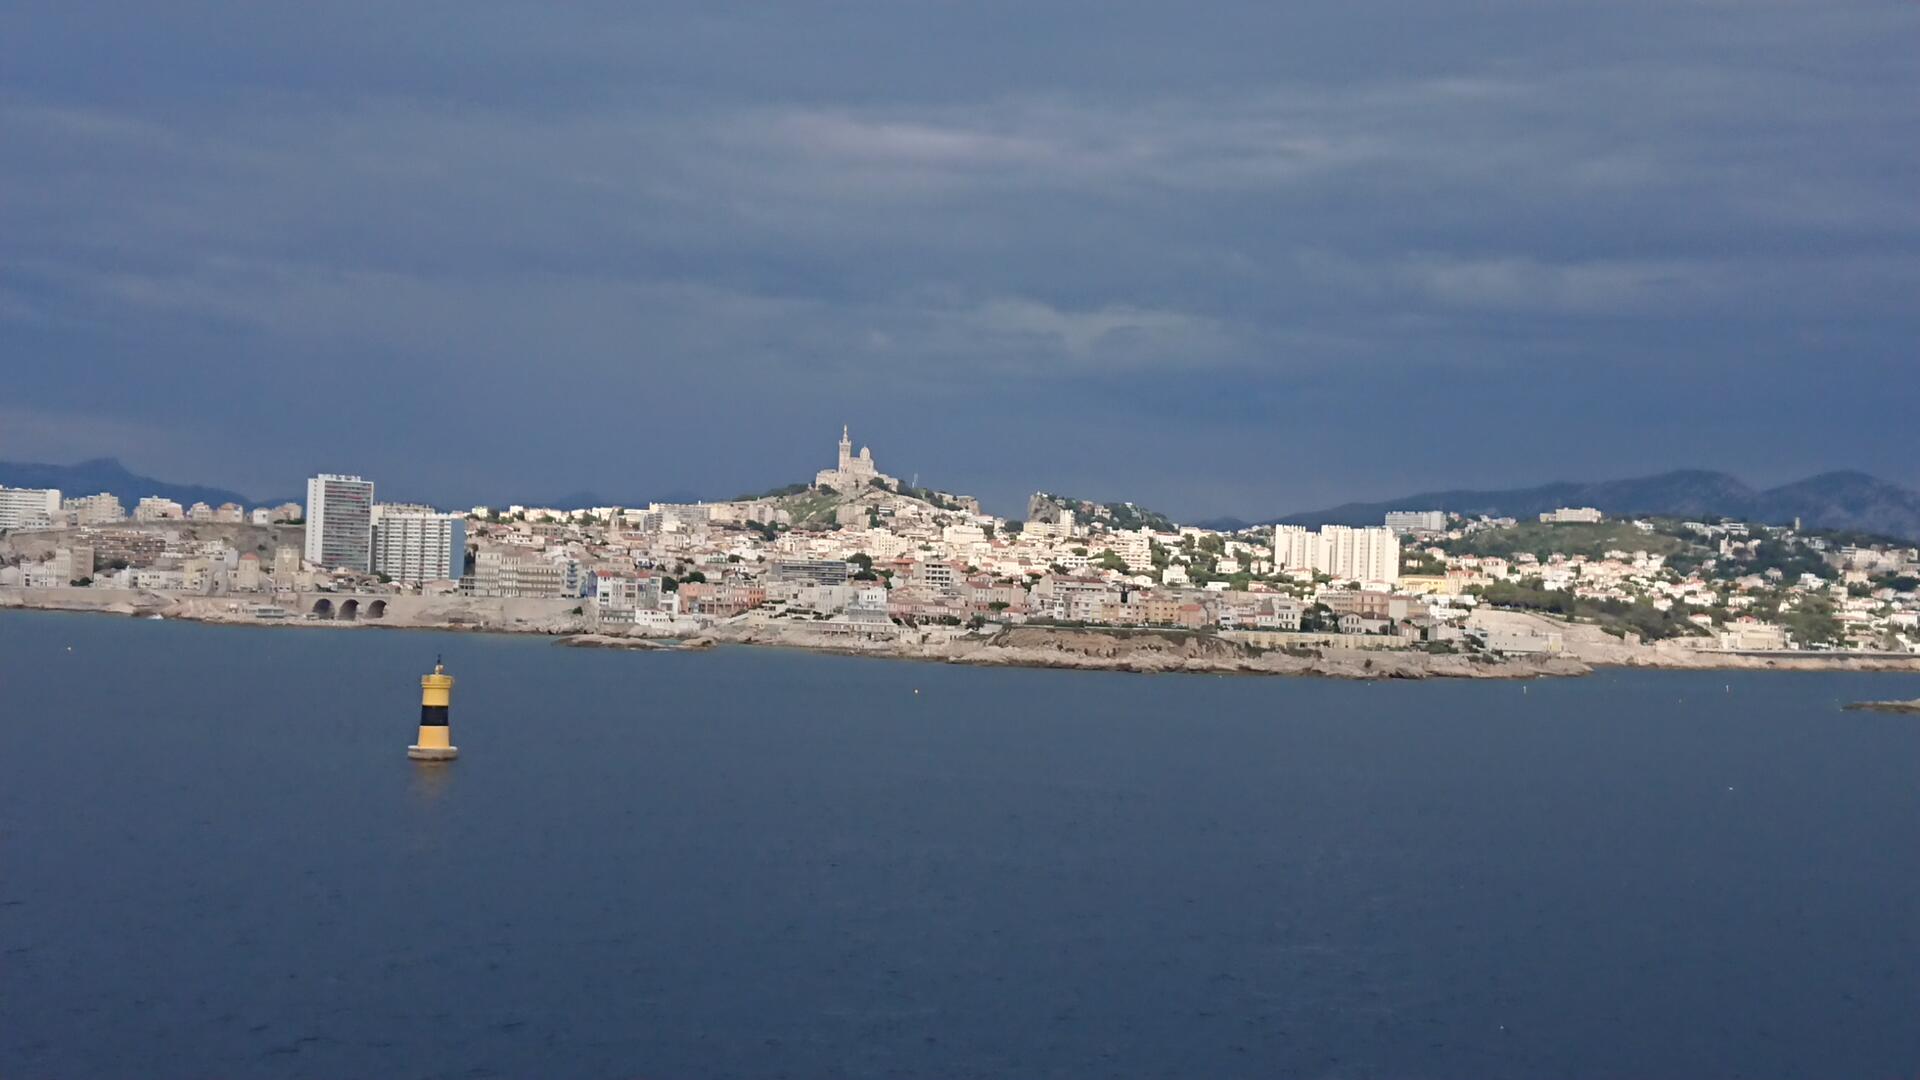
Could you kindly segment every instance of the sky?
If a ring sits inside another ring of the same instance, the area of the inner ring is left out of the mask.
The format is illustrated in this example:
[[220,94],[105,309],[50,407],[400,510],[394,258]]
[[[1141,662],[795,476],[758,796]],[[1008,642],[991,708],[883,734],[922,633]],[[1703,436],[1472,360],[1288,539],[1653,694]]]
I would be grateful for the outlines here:
[[1442,487],[1611,479],[1681,467],[1721,468],[1761,484],[1847,467],[1920,486],[1912,432],[1920,394],[1920,5],[1907,0],[1318,0],[1240,4],[1140,2],[534,3],[29,3],[0,6],[0,459],[62,462],[113,454],[145,474],[287,497],[315,470],[364,473],[387,495],[451,505],[543,501],[585,491],[622,503],[689,493],[721,499],[794,481],[830,464],[843,422],[886,471],[1017,511],[1032,490],[1135,501],[1185,517],[1262,516]]

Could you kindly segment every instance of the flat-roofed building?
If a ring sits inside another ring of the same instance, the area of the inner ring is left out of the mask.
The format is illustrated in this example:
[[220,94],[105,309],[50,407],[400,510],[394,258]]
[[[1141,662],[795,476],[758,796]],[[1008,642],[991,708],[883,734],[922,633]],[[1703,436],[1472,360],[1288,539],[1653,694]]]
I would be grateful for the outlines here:
[[464,517],[427,510],[382,508],[373,527],[373,571],[410,586],[418,586],[430,581],[457,580],[465,573],[466,529]]
[[62,507],[72,513],[74,524],[84,526],[116,523],[124,519],[127,514],[116,495],[103,492],[98,494],[63,500]]
[[1384,517],[1384,527],[1396,533],[1438,533],[1446,531],[1447,523],[1446,512],[1439,510],[1413,511],[1389,511]]
[[310,479],[307,486],[305,560],[327,569],[345,568],[369,573],[372,569],[372,511],[374,499],[374,483],[357,476],[321,474]]
[[788,558],[774,560],[770,576],[773,582],[781,584],[844,585],[852,578],[850,564],[843,560],[831,559],[797,559]]
[[61,509],[61,492],[57,489],[12,488],[0,486],[0,530],[39,528],[48,528]]

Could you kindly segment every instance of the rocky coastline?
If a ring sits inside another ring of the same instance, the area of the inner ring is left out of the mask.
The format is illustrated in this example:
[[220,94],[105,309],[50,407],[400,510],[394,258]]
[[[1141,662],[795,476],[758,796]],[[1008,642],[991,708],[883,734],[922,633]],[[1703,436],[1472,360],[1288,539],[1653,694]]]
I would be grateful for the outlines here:
[[[264,601],[235,603],[231,599],[146,593],[110,596],[88,589],[38,590],[0,589],[0,609],[65,610],[264,627],[388,628],[535,634],[553,637],[563,646],[645,651],[695,650],[724,644],[797,648],[841,654],[984,666],[1163,674],[1282,675],[1361,679],[1521,679],[1582,676],[1602,667],[1639,667],[1693,670],[1819,670],[1920,672],[1920,656],[1838,656],[1818,653],[1736,654],[1622,645],[1610,639],[1588,650],[1581,635],[1569,633],[1568,650],[1552,655],[1495,656],[1483,653],[1343,648],[1262,649],[1210,633],[1149,630],[1012,626],[970,633],[954,628],[905,629],[864,638],[830,631],[809,623],[741,619],[678,632],[638,631],[593,626],[572,601],[492,601],[458,598],[396,609],[391,618],[345,622],[291,617],[261,618]],[[1858,708],[1920,713],[1917,702],[1862,702]]]
[[1868,701],[1854,702],[1844,706],[1844,710],[1904,714],[1920,714],[1920,700],[1889,700],[1885,701]]

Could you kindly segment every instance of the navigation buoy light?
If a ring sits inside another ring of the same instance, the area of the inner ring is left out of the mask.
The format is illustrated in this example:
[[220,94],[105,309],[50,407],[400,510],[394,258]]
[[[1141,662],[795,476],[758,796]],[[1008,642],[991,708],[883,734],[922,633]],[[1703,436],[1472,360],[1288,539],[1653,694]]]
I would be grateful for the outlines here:
[[408,748],[408,757],[418,761],[450,761],[458,756],[458,748],[450,743],[449,717],[450,693],[455,679],[445,673],[444,667],[437,656],[433,672],[421,678],[422,694],[421,716],[417,743]]

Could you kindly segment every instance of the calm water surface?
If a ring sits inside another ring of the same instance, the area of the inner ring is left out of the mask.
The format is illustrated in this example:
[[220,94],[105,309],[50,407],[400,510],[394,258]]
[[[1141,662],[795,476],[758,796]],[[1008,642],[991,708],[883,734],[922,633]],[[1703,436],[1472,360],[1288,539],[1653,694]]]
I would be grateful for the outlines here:
[[[564,649],[530,638],[320,629],[250,630],[84,616],[0,613],[0,1077],[354,1076],[1913,1077],[1920,1065],[1920,721],[1837,711],[1846,699],[1920,695],[1914,676],[1631,673],[1525,684],[1389,683],[984,670],[744,649],[660,656]],[[456,678],[452,730],[464,756],[448,768],[409,763],[421,676],[441,651]]]

